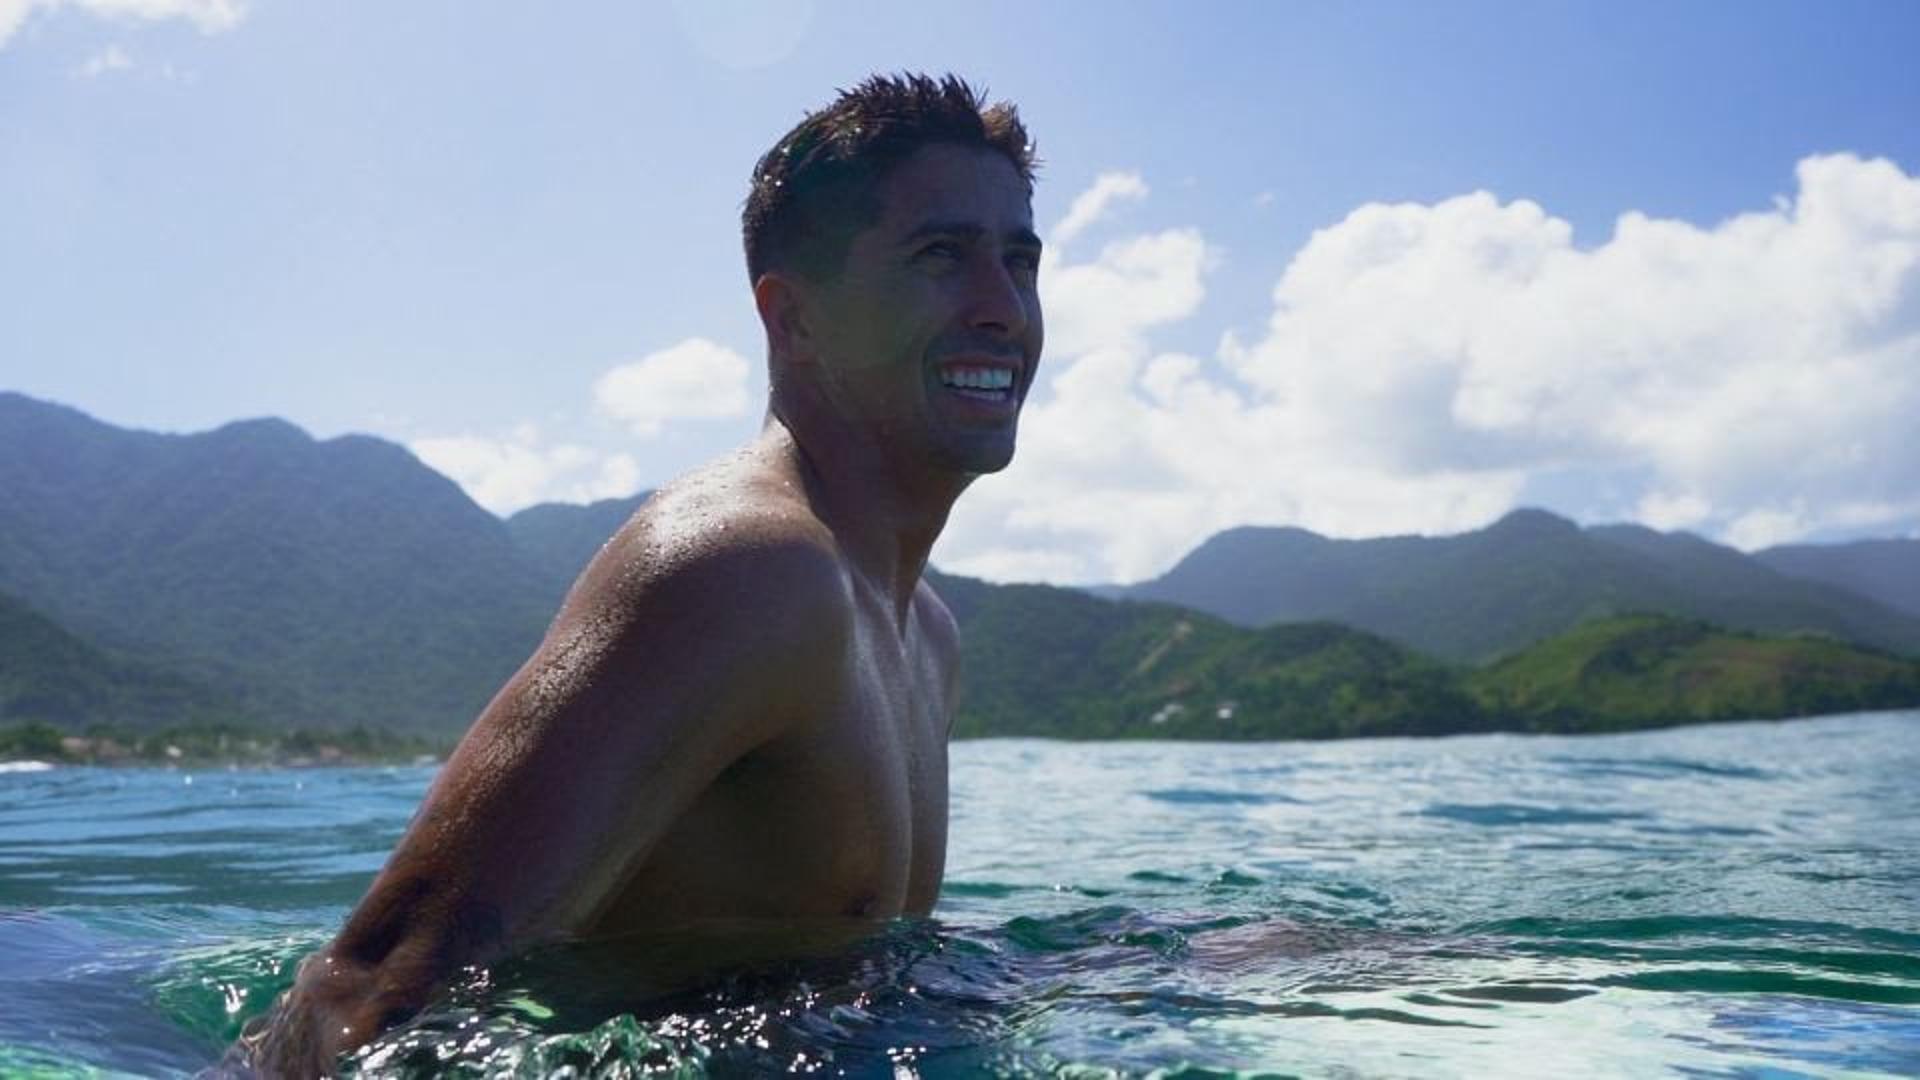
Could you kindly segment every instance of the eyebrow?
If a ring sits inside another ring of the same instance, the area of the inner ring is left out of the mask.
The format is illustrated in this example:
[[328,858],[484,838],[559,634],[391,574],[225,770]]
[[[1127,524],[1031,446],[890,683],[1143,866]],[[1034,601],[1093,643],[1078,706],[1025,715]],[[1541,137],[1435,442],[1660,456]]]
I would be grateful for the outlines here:
[[[909,246],[934,236],[953,236],[975,241],[987,235],[988,230],[978,223],[969,221],[931,221],[916,227],[903,239],[902,245]],[[1031,228],[1019,227],[1006,233],[1006,240],[1012,245],[1039,249],[1043,247],[1042,241]]]

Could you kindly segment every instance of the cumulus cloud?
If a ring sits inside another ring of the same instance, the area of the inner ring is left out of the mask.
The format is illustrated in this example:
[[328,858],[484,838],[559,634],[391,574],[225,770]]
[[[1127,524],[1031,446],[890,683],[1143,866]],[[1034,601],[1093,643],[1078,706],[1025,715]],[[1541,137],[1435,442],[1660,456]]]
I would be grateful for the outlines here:
[[640,470],[636,461],[626,453],[605,453],[571,443],[546,444],[538,427],[523,424],[501,438],[466,434],[410,440],[408,447],[423,462],[458,483],[475,501],[496,514],[507,514],[539,502],[555,501],[581,503],[633,494],[640,488]]
[[179,19],[191,22],[203,32],[212,33],[233,29],[246,17],[247,0],[0,0],[0,48],[36,12],[50,12],[71,8],[98,17],[122,21],[152,22]]
[[717,419],[741,416],[748,411],[749,364],[739,353],[703,338],[693,338],[608,371],[593,386],[594,405],[601,414],[627,424],[635,434],[646,437],[658,435],[668,422],[685,419]]
[[[1841,154],[1800,161],[1794,196],[1709,226],[1627,212],[1598,247],[1576,248],[1569,225],[1535,203],[1476,192],[1430,204],[1367,204],[1314,234],[1281,274],[1266,327],[1249,341],[1227,335],[1210,358],[1157,352],[1151,336],[1197,310],[1213,250],[1198,230],[1177,229],[1117,240],[1085,263],[1056,258],[1042,287],[1049,318],[1048,384],[1030,405],[1015,466],[969,493],[937,558],[944,567],[1004,578],[1041,568],[1056,580],[1129,580],[1158,573],[1205,535],[1234,523],[1291,523],[1342,536],[1474,528],[1524,500],[1531,484],[1557,477],[1558,511],[1590,519],[1636,518],[1657,527],[1687,527],[1748,548],[1835,528],[1912,529],[1920,502],[1920,182],[1889,162]],[[1079,232],[1114,200],[1096,185],[1067,216]]]
[[1142,178],[1135,172],[1114,172],[1100,175],[1092,187],[1075,198],[1066,216],[1051,230],[1050,239],[1056,246],[1064,246],[1092,224],[1104,216],[1111,205],[1121,199],[1139,200],[1147,197],[1148,189]]
[[[634,456],[572,441],[548,442],[537,425],[523,423],[502,436],[463,434],[413,438],[407,444],[416,456],[460,485],[477,503],[504,515],[542,501],[581,503],[633,494],[641,489],[643,473]],[[656,436],[673,422],[734,417],[746,412],[748,365],[734,350],[696,337],[605,372],[591,387],[594,410],[644,436]]]
[[1211,259],[1211,251],[1199,231],[1188,227],[1128,238],[1108,245],[1095,260],[1084,263],[1068,263],[1058,254],[1042,256],[1042,302],[1046,315],[1048,347],[1056,353],[1080,355],[1101,347],[1137,345],[1149,329],[1189,317],[1204,297],[1203,275]]
[[1884,506],[1891,517],[1920,509],[1920,441],[1911,438],[1920,395],[1920,184],[1890,163],[1841,155],[1801,161],[1795,200],[1708,227],[1624,213],[1606,244],[1576,250],[1568,225],[1525,200],[1503,204],[1483,192],[1436,205],[1365,206],[1309,241],[1275,289],[1275,311],[1263,340],[1228,354],[1236,374],[1286,410],[1288,422],[1358,435],[1352,449],[1399,472],[1565,467],[1639,471],[1651,479],[1649,495],[1733,540],[1737,520],[1765,521],[1738,531],[1759,542],[1804,532],[1835,516],[1857,518],[1864,503]]

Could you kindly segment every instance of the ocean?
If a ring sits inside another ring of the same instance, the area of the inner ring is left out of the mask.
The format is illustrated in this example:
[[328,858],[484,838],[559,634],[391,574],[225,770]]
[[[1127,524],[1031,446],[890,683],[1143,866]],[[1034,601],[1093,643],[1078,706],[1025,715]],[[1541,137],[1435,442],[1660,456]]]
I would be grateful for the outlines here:
[[[953,747],[951,842],[945,890],[932,920],[903,921],[837,955],[737,971],[666,1000],[623,995],[622,965],[644,962],[615,950],[574,945],[471,974],[440,1003],[347,1063],[361,1076],[841,1075],[858,1077],[1295,1075],[1340,1077],[1599,1076],[1753,1077],[1920,1075],[1920,712],[1908,711],[1584,737],[1484,736],[1254,744],[986,740]],[[181,1076],[205,1067],[290,980],[294,962],[329,938],[399,835],[432,774],[432,767],[236,771],[12,767],[0,773],[0,1076]]]

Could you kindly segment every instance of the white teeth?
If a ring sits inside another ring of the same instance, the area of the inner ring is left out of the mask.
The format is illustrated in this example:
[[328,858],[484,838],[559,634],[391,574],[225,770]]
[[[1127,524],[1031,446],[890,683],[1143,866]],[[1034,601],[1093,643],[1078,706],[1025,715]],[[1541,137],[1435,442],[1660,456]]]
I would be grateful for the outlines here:
[[956,388],[995,391],[1010,388],[1013,383],[1013,372],[1005,368],[962,367],[945,369],[941,375],[943,383]]

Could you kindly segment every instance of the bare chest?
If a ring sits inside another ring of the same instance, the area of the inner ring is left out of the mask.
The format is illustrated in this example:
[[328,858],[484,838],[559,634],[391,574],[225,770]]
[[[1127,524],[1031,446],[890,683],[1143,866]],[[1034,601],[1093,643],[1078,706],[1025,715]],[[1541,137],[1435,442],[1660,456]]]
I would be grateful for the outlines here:
[[[785,736],[747,756],[719,777],[665,836],[615,907],[620,921],[634,926],[715,918],[788,919],[794,918],[885,917],[931,910],[944,866],[947,819],[947,675],[941,657],[863,638],[849,654],[835,694]],[[796,698],[806,698],[809,688],[795,687]]]

